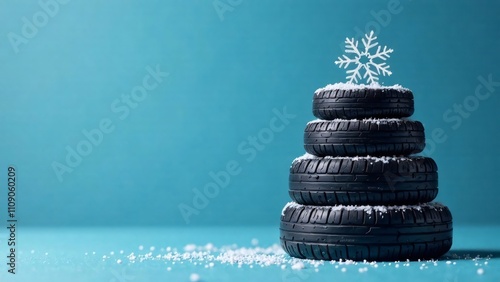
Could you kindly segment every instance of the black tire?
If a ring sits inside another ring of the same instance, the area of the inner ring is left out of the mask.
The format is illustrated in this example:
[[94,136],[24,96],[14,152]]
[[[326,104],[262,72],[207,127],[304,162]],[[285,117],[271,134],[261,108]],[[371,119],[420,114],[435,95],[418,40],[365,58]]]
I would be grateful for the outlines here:
[[313,115],[323,120],[344,119],[358,119],[374,117],[375,118],[398,118],[411,116],[414,112],[414,98],[412,92],[408,89],[403,88],[399,89],[395,88],[365,88],[361,89],[344,90],[342,89],[321,89],[314,94],[313,101]]
[[397,119],[371,119],[367,120],[338,120],[326,121],[322,120],[310,122],[306,127],[304,134],[304,149],[309,153],[318,156],[347,156],[370,155],[376,156],[397,155],[408,155],[421,152],[425,146],[425,137],[423,125],[417,121],[413,121]]
[[309,155],[295,160],[290,168],[289,183],[289,195],[295,202],[305,205],[409,205],[429,202],[435,199],[438,193],[438,179],[437,166],[433,159],[424,157],[414,157],[410,158],[402,157],[384,157],[380,158],[370,157],[357,157],[351,158],[341,157],[331,158],[333,157],[320,158]]
[[[432,203],[419,206],[363,206],[357,207],[333,206],[304,206],[294,203],[289,203],[284,209],[281,217],[280,232],[280,239],[282,247],[290,256],[305,259],[328,260],[337,260],[342,259],[359,261],[363,260],[374,261],[396,261],[438,258],[443,255],[452,247],[452,215],[446,206]],[[386,208],[387,212],[378,212],[379,208]]]

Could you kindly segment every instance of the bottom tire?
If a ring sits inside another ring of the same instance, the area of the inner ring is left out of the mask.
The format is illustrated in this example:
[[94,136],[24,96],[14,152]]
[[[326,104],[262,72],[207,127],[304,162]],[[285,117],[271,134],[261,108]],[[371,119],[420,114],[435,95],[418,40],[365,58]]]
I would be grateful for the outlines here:
[[438,203],[431,203],[414,206],[305,206],[293,202],[287,204],[283,210],[281,218],[280,231],[281,246],[290,256],[305,259],[328,260],[341,260],[396,261],[438,258],[446,253],[452,246],[452,215],[447,207]]

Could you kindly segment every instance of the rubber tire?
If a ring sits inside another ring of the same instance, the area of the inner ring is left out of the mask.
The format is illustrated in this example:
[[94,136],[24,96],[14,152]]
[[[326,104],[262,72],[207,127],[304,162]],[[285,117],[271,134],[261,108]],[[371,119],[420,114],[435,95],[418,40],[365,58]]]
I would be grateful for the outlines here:
[[373,117],[380,118],[398,118],[411,116],[414,112],[414,98],[412,92],[407,89],[387,89],[389,88],[375,89],[366,88],[364,89],[342,90],[337,89],[333,90],[321,90],[315,93],[313,99],[313,113],[317,118],[326,120],[341,119],[360,119]]
[[444,206],[437,210],[424,204],[420,209],[390,210],[385,213],[373,212],[369,214],[363,210],[350,210],[345,208],[330,210],[331,207],[303,206],[289,206],[285,208],[281,217],[280,232],[280,238],[281,246],[290,256],[303,259],[328,260],[336,260],[340,259],[362,261],[397,261],[440,258],[452,247],[452,216],[448,208]]
[[425,146],[425,137],[423,125],[419,121],[399,120],[395,120],[381,121],[379,125],[376,122],[367,120],[334,120],[328,121],[309,122],[304,132],[304,147],[306,152],[318,156],[348,156],[369,155],[376,156],[399,155],[408,155],[421,152]]
[[437,165],[433,159],[424,157],[403,158],[387,158],[385,164],[382,160],[377,161],[372,158],[329,158],[299,159],[291,165],[289,179],[289,195],[295,202],[305,205],[410,205],[429,202],[435,199],[438,193],[438,180]]

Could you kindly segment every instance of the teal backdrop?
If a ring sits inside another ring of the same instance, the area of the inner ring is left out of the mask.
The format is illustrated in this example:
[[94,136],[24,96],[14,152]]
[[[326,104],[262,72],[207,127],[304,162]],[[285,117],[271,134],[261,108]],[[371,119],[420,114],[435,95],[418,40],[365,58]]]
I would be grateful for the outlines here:
[[282,207],[288,200],[288,169],[293,159],[303,154],[302,140],[304,125],[314,118],[311,112],[313,91],[328,84],[345,81],[345,73],[332,62],[342,54],[344,37],[355,37],[374,29],[380,43],[395,49],[389,61],[393,76],[380,78],[384,85],[400,84],[413,90],[415,97],[415,119],[425,123],[428,147],[424,154],[435,159],[439,166],[440,192],[437,200],[450,206],[457,224],[498,224],[500,218],[498,181],[500,128],[498,114],[500,103],[500,26],[498,1],[326,1],[173,0],[163,1],[23,1],[5,0],[0,2],[0,157],[1,209],[7,211],[7,168],[11,165],[17,169],[17,214],[20,226],[190,225],[277,225]]

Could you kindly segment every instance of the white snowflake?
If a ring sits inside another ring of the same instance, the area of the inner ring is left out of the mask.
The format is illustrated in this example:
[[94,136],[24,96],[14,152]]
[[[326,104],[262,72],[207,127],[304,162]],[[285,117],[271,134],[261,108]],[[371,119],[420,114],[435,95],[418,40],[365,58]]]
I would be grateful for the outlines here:
[[[377,84],[379,79],[377,75],[389,76],[393,73],[389,70],[389,66],[384,61],[391,56],[389,55],[394,51],[384,46],[383,49],[375,41],[377,38],[372,30],[367,36],[365,33],[365,38],[362,38],[362,42],[365,50],[362,53],[358,48],[358,42],[353,39],[346,38],[345,42],[346,44],[346,48],[345,53],[352,53],[356,56],[352,59],[345,55],[339,57],[335,64],[342,68],[347,69],[352,62],[355,66],[355,68],[346,71],[347,75],[346,77],[349,83],[358,83],[358,80],[364,78],[369,84]],[[378,46],[374,54],[370,53],[370,49],[377,46]],[[362,77],[361,73],[362,69],[364,69],[364,73]]]

